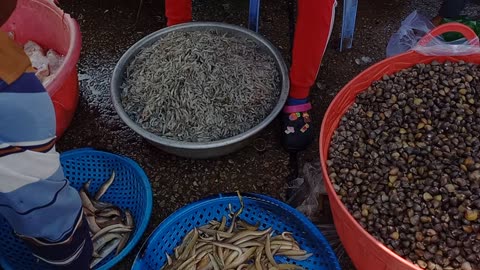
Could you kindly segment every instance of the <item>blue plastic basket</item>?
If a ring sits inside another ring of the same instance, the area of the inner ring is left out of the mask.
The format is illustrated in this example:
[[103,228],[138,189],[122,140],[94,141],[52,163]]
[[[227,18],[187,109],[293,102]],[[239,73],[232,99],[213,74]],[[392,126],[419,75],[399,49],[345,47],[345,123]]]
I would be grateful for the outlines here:
[[[314,254],[307,261],[296,261],[283,257],[277,257],[278,261],[287,263],[293,263],[310,270],[332,270],[341,269],[338,261],[331,247],[316,226],[301,213],[289,206],[279,201],[263,195],[253,194],[242,194],[244,200],[245,208],[240,217],[248,222],[254,223],[259,222],[261,230],[272,226],[276,233],[287,231],[292,232],[295,238],[303,249]],[[231,204],[234,209],[238,209],[240,205],[239,200],[236,194],[220,194],[191,204],[177,211],[160,224],[145,243],[137,255],[131,270],[160,269],[166,262],[166,253],[172,256],[174,248],[180,244],[186,233],[195,228],[206,224],[213,219],[219,220],[229,212],[227,205]]]
[[[133,160],[113,154],[87,148],[69,151],[61,154],[61,161],[66,177],[75,188],[79,189],[83,183],[91,179],[90,193],[94,193],[106,179],[110,177],[112,170],[116,171],[116,179],[102,198],[102,200],[116,205],[123,209],[129,209],[132,213],[135,223],[135,229],[127,245],[118,256],[111,255],[98,264],[94,269],[109,269],[123,259],[135,246],[144,232],[150,219],[152,208],[152,190],[148,179],[143,170]],[[13,233],[12,229],[4,218],[0,216],[0,266],[6,270],[39,269],[51,269],[48,265],[35,259],[28,248]]]

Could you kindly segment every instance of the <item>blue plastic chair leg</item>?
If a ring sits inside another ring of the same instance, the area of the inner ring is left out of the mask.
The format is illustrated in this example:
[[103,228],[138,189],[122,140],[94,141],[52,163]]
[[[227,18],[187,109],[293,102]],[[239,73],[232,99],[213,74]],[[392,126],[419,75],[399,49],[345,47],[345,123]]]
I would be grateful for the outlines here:
[[352,48],[353,38],[354,35],[356,18],[358,5],[358,0],[344,0],[342,28],[341,39],[340,50],[341,52],[344,48],[348,49]]
[[260,0],[250,0],[249,9],[249,17],[248,28],[253,31],[258,33],[259,25],[260,5]]

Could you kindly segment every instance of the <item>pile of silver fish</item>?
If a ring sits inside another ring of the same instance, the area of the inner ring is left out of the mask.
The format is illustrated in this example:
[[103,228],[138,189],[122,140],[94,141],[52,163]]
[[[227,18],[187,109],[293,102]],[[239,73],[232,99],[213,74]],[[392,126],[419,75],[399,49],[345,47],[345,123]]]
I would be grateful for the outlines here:
[[89,193],[90,181],[86,182],[80,190],[80,195],[84,212],[90,229],[90,234],[92,238],[94,251],[92,261],[90,267],[92,268],[114,251],[117,256],[126,245],[134,228],[134,222],[132,214],[129,210],[122,211],[120,208],[109,203],[100,201],[101,198],[113,182],[115,178],[115,172],[113,171],[111,176],[100,188],[92,198]]
[[226,34],[216,30],[199,30],[190,32],[177,31],[169,34],[146,48],[137,55],[127,67],[125,80],[122,86],[122,104],[129,117],[147,130],[160,136],[178,141],[199,142],[214,141],[235,136],[255,127],[271,113],[280,95],[280,75],[274,58],[251,39]]
[[259,270],[277,270],[284,269],[299,270],[304,268],[294,264],[286,264],[278,263],[274,258],[275,255],[280,256],[285,256],[291,259],[300,261],[308,259],[312,254],[301,249],[298,243],[288,231],[275,236],[271,227],[265,230],[258,230],[259,226],[250,224],[238,218],[242,212],[244,207],[241,196],[239,195],[241,207],[237,212],[233,213],[230,205],[230,212],[229,216],[231,223],[227,227],[227,219],[224,215],[220,221],[212,220],[207,225],[197,228],[195,228],[187,234],[180,245],[174,249],[174,259],[167,254],[167,264],[162,267],[161,270],[233,270],[246,270],[250,269]]

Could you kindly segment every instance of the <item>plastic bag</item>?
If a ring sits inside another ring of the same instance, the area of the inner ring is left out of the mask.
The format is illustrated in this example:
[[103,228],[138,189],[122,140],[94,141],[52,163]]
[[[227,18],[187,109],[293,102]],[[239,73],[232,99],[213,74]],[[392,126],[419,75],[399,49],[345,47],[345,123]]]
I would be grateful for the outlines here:
[[32,67],[36,70],[36,74],[37,78],[41,81],[43,85],[47,85],[49,83],[54,80],[57,72],[60,68],[64,61],[65,57],[60,55],[55,51],[50,48],[45,55],[42,47],[36,43],[32,41],[28,41],[23,47],[25,52],[29,58],[32,64]]
[[43,50],[40,45],[32,41],[27,41],[24,45],[23,47],[25,52],[29,57],[33,55],[34,54],[39,53],[43,55]]
[[55,74],[63,63],[64,61],[64,57],[59,55],[58,53],[51,49],[47,52],[46,56],[48,60],[48,64],[50,69],[50,73],[53,74]]
[[324,186],[322,174],[319,161],[315,162],[305,163],[303,170],[303,177],[295,179],[292,182],[294,186],[292,188],[296,189],[296,195],[301,196],[301,198],[296,198],[295,201],[301,202],[300,205],[295,205],[297,210],[301,212],[313,220],[320,211],[321,204],[319,201],[320,196],[327,194]]
[[[413,50],[424,55],[433,56],[452,56],[480,54],[479,38],[471,28],[463,24],[457,23],[446,23],[434,29],[423,37],[412,49]],[[466,38],[464,38],[450,42],[446,42],[443,37],[445,33],[457,32]]]
[[[478,37],[474,36],[469,36],[470,39],[462,38],[451,41],[446,41],[443,37],[444,31],[440,34],[433,32],[435,28],[429,19],[415,11],[414,11],[403,21],[399,30],[391,37],[387,46],[386,56],[391,57],[409,50],[413,50],[424,55],[442,56],[449,55],[463,55],[476,54],[480,53],[480,47],[476,46],[478,43]],[[456,24],[455,27],[451,27],[453,32],[464,31],[460,36],[465,36],[464,34],[468,32],[473,34],[473,30],[464,25],[460,25]],[[448,29],[451,25],[446,24],[441,27]],[[419,42],[423,39],[429,41],[425,43]]]
[[387,47],[386,56],[389,57],[405,52],[413,48],[418,42],[421,38],[435,28],[431,21],[426,17],[420,14],[416,11],[414,11],[402,21],[401,26],[397,32],[393,34],[388,43]]
[[29,55],[30,60],[32,64],[32,66],[36,71],[36,75],[39,80],[43,82],[43,81],[46,77],[50,75],[49,64],[48,58],[44,56],[43,53],[36,51]]

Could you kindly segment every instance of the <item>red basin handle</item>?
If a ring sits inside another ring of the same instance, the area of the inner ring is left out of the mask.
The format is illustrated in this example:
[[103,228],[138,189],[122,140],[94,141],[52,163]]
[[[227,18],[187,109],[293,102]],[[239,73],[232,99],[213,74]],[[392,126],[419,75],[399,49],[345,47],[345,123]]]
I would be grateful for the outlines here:
[[461,34],[468,40],[470,45],[478,46],[480,45],[478,37],[474,31],[469,27],[463,24],[455,22],[450,22],[452,23],[447,23],[439,26],[434,29],[422,38],[417,44],[421,46],[425,46],[429,44],[432,40],[434,38],[448,32],[457,32]]

